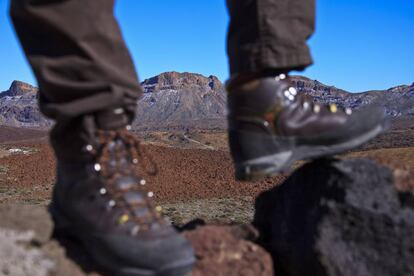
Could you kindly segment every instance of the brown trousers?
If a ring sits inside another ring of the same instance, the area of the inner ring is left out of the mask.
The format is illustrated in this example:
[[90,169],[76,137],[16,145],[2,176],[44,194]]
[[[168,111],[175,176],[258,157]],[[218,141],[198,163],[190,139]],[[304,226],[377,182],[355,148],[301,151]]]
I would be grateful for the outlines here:
[[[56,124],[51,133],[51,141],[59,158],[76,160],[81,157],[81,147],[92,139],[96,128],[114,128],[124,126],[132,121],[137,100],[142,92],[131,58],[113,14],[114,0],[11,0],[10,14],[16,31],[29,62],[37,79],[40,90],[39,102],[41,111],[47,116],[56,120]],[[314,30],[314,0],[227,0],[231,20],[228,33],[228,53],[231,75],[242,73],[277,72],[284,70],[302,69],[309,65],[312,61],[306,42]]]

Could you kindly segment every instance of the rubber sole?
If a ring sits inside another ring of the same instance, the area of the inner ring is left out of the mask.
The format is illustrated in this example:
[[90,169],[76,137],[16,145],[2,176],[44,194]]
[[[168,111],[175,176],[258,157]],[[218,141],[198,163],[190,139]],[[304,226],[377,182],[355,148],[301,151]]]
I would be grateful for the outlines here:
[[[94,260],[99,265],[103,268],[110,270],[114,275],[131,276],[184,276],[189,275],[195,262],[195,258],[190,259],[170,264],[168,267],[161,268],[157,270],[150,270],[143,268],[129,266],[122,263],[118,260],[110,256],[112,255],[106,252],[107,248],[102,248],[99,243],[93,243],[85,236],[78,233],[74,230],[69,221],[58,209],[55,205],[51,204],[49,207],[49,211],[51,214],[55,224],[55,231],[60,235],[79,241]],[[167,251],[166,254],[170,254]]]
[[279,153],[250,160],[235,165],[236,176],[235,176],[238,181],[255,181],[267,177],[275,176],[290,170],[294,162],[301,160],[310,160],[339,154],[358,147],[372,139],[384,131],[387,127],[384,123],[371,130],[351,140],[345,142],[326,146],[322,145],[316,146],[310,145],[300,145]]

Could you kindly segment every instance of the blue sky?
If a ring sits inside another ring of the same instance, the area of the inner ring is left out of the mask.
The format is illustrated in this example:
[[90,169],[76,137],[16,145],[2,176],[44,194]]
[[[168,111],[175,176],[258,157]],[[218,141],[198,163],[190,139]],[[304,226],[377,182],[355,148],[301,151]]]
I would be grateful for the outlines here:
[[[310,41],[315,64],[301,74],[313,79],[354,92],[375,89],[384,89],[401,84],[410,84],[414,82],[414,0],[319,0],[317,7],[317,31]],[[118,0],[116,7],[116,14],[133,57],[141,80],[166,71],[182,71],[195,72],[207,75],[216,75],[223,81],[228,78],[228,69],[225,51],[225,38],[228,19],[224,0],[206,0],[202,1],[186,0],[174,1],[134,0]],[[36,83],[13,33],[7,14],[8,0],[0,0],[0,91],[7,89],[13,79],[18,79],[34,84]]]

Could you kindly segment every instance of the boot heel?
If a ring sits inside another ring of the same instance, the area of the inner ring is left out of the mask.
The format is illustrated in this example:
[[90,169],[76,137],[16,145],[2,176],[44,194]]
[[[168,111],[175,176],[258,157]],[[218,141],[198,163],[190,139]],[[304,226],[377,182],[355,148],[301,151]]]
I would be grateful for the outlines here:
[[58,209],[55,204],[51,203],[48,208],[49,212],[51,215],[54,222],[54,225],[55,231],[64,233],[65,232],[69,232],[67,231],[70,227],[70,224],[68,220],[64,217]]
[[293,151],[288,151],[286,152],[278,153],[273,155],[262,157],[255,159],[249,160],[245,162],[241,163],[235,165],[235,174],[236,180],[241,181],[253,181],[261,179],[265,177],[270,177],[275,176],[288,171],[291,167],[293,162]]

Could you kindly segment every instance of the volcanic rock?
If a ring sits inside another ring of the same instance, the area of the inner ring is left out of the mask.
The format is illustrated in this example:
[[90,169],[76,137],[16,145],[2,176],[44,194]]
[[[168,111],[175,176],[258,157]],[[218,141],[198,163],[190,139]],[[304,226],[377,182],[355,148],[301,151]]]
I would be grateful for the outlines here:
[[185,233],[186,237],[192,242],[195,252],[197,258],[197,262],[192,272],[192,276],[216,275],[221,276],[254,276],[258,275],[263,276],[267,275],[269,276],[273,275],[273,266],[271,257],[266,251],[259,246],[251,242],[245,240],[250,235],[238,235],[242,230],[240,226],[204,226],[192,231]]
[[305,165],[292,174],[283,184],[260,195],[257,200],[254,224],[261,234],[261,244],[270,251],[275,261],[276,275],[300,276],[305,275],[347,275],[351,276],[414,275],[414,196],[412,191],[398,191],[394,184],[393,173],[387,168],[370,161],[362,159],[353,159],[349,160],[320,160]]
[[[81,245],[74,241],[53,235],[53,224],[46,208],[38,205],[2,205],[0,209],[0,275],[15,275],[19,276],[28,275],[69,275],[73,276],[90,275],[113,275],[97,267]],[[184,231],[184,235],[191,241],[195,250],[197,261],[192,272],[192,276],[211,275],[219,275],[269,276],[273,275],[272,260],[269,254],[263,249],[249,240],[257,236],[251,226],[200,226],[196,225]]]

